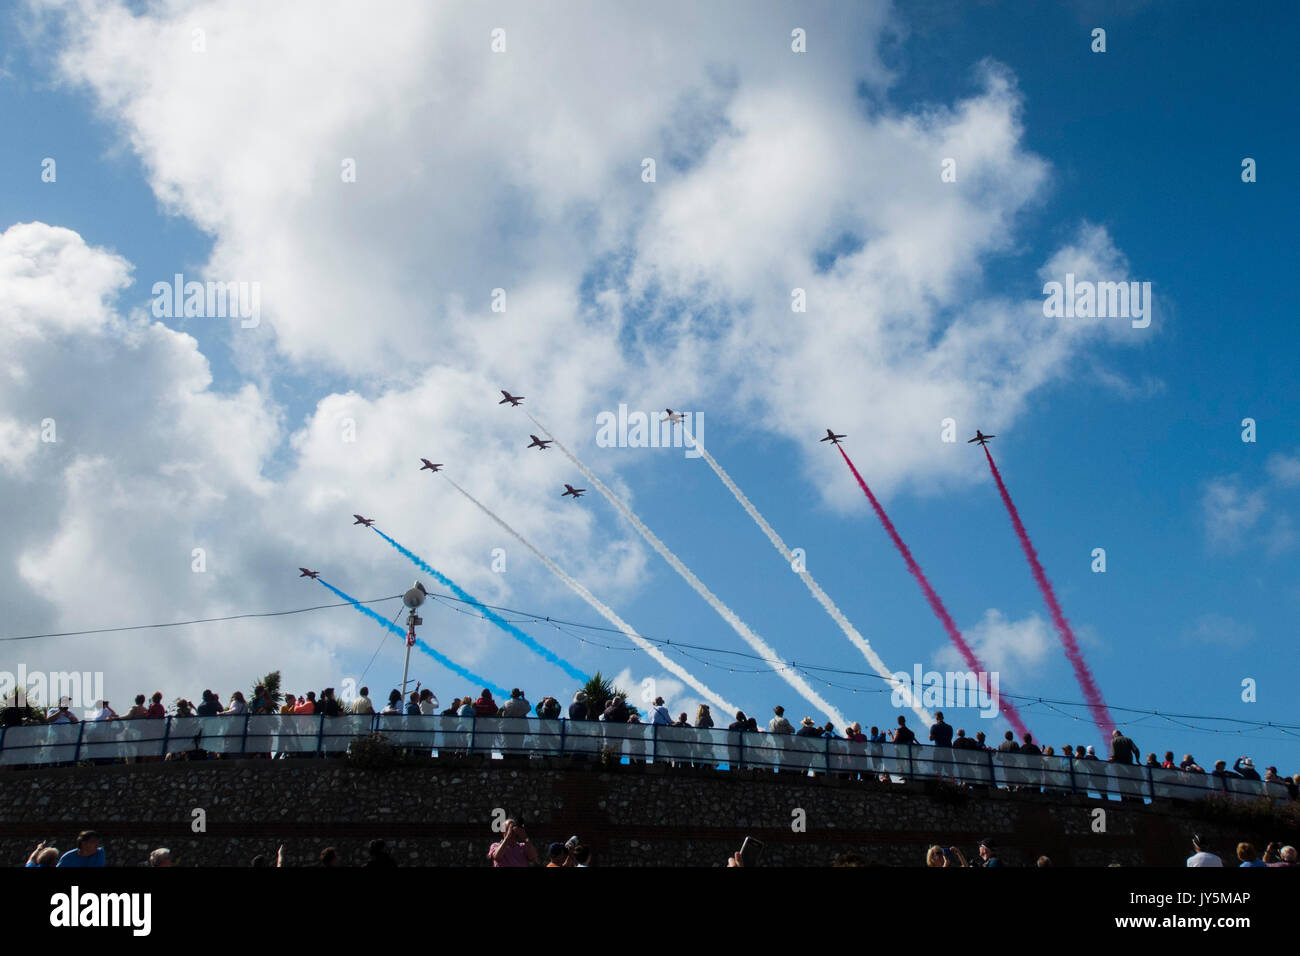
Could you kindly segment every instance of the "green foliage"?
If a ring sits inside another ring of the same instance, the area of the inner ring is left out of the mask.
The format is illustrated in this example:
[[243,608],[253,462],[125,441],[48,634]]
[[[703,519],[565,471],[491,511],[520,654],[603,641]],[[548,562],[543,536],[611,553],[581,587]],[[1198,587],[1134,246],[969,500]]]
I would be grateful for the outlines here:
[[348,763],[360,769],[382,771],[406,766],[412,762],[410,755],[403,749],[391,743],[386,735],[378,732],[364,737],[355,738],[350,742],[347,754]]
[[[265,687],[268,700],[277,711],[283,702],[283,696],[281,692],[281,672],[277,669],[254,681],[253,686],[261,685]],[[248,701],[251,705],[255,697],[255,693],[249,693]]]
[[583,687],[587,700],[588,713],[594,718],[598,717],[604,710],[607,703],[615,696],[623,696],[630,716],[641,716],[639,709],[631,701],[626,691],[614,685],[612,679],[606,677],[598,670],[587,682]]

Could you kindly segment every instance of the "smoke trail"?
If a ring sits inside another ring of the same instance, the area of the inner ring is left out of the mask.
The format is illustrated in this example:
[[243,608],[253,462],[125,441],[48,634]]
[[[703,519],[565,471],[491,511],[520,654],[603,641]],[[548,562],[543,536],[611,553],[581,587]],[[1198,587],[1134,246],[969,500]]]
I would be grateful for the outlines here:
[[[422,640],[417,638],[414,646],[423,651],[456,675],[469,680],[477,687],[487,687],[500,698],[508,698],[508,692],[450,660]],[[360,612],[376,621],[401,637],[406,638],[406,632],[353,597],[340,590],[321,578],[316,578],[321,584],[344,600],[349,602]]]
[[637,531],[718,614],[764,659],[775,662],[774,670],[805,699],[830,717],[840,728],[847,724],[842,714],[823,698],[768,645],[759,637],[726,605],[694,575],[660,539],[641,521],[639,517],[535,418],[528,413],[530,419],[568,458]]
[[433,577],[464,601],[474,605],[485,618],[502,630],[514,637],[541,657],[563,669],[571,677],[584,683],[592,678],[542,645],[533,638],[488,608],[454,582],[434,569],[412,552],[376,527],[371,526],[372,529],[417,566]]
[[1054,624],[1081,688],[1092,711],[1094,720],[1105,741],[1109,740],[1115,725],[1102,696],[1101,692],[1084,660],[1072,630],[1057,599],[1009,493],[986,445],[982,445],[990,468],[1034,578],[1051,614]]
[[[933,718],[920,704],[919,699],[913,700],[908,685],[904,685],[885,664],[866,639],[860,634],[843,613],[806,570],[797,571],[804,584],[852,643],[856,645],[879,675],[885,679],[896,692],[903,691],[903,700],[912,700],[911,708],[925,726],[933,723]],[[795,556],[785,543],[709,452],[691,435],[683,422],[683,433],[690,446],[695,447],[781,555],[794,568],[796,561]]]
[[[920,586],[933,612],[940,621],[953,645],[958,649],[969,668],[978,675],[988,672],[963,637],[940,599],[882,507],[842,447],[837,444],[842,456],[867,497],[890,538],[904,559],[908,569]],[[1018,736],[1022,737],[1027,731],[1014,705],[999,693],[999,706]]]
[[443,477],[465,497],[491,519],[533,553],[547,568],[630,640],[668,670],[710,701],[722,713],[734,713],[736,708],[705,685],[680,665],[666,656],[657,647],[640,636],[610,608],[598,599],[586,588],[535,547],[517,531],[489,509],[443,472]]

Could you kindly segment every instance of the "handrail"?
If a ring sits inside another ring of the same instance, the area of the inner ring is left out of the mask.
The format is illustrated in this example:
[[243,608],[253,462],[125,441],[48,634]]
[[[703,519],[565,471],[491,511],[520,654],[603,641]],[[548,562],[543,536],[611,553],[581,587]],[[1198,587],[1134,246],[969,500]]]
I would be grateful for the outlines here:
[[98,721],[0,728],[0,769],[124,761],[129,758],[150,757],[170,759],[183,758],[197,738],[203,751],[229,757],[252,754],[305,759],[343,754],[355,739],[378,733],[409,754],[556,756],[613,756],[618,760],[765,771],[784,775],[831,774],[849,777],[944,781],[969,785],[1150,801],[1164,798],[1195,799],[1217,794],[1289,800],[1289,788],[1281,784],[1088,759],[930,746],[860,743],[844,739],[650,724],[623,724],[555,718],[380,714],[368,715],[242,715],[238,725],[225,716],[148,718]]

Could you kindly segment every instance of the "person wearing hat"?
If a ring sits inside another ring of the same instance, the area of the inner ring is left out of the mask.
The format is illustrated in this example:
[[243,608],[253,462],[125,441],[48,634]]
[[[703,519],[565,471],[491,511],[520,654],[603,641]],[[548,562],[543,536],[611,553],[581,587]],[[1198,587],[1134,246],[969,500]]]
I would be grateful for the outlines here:
[[570,720],[585,720],[589,719],[589,713],[587,705],[587,696],[584,691],[580,690],[575,693],[572,704],[569,707],[569,711],[568,715]]
[[1234,762],[1233,769],[1241,778],[1257,781],[1261,779],[1259,774],[1254,768],[1253,760],[1247,756],[1241,756]]
[[1192,843],[1195,852],[1186,861],[1186,867],[1223,867],[1223,861],[1219,856],[1209,851],[1203,837],[1199,834],[1193,834]]
[[800,729],[796,732],[796,736],[803,737],[821,737],[823,733],[821,729],[810,716],[806,716],[802,719]]
[[982,861],[984,867],[991,867],[1002,866],[1001,862],[998,858],[996,848],[993,842],[989,839],[985,839],[979,843],[979,855]]

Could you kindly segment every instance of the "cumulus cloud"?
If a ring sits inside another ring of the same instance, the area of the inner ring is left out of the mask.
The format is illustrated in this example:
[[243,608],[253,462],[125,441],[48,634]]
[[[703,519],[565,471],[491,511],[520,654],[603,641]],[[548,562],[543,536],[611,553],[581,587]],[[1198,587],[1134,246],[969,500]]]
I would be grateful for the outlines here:
[[[1038,675],[1056,645],[1050,623],[1036,612],[1017,620],[1010,619],[999,609],[991,608],[986,610],[979,622],[963,631],[963,636],[989,671],[999,673],[1004,691],[1015,693],[1017,685]],[[944,645],[934,652],[933,660],[936,667],[943,670],[964,671],[968,669],[959,652],[950,645]]]
[[[1049,168],[1023,146],[1022,97],[1010,72],[994,62],[975,64],[978,91],[955,103],[884,107],[891,79],[877,52],[895,28],[887,5],[810,4],[800,10],[810,52],[791,54],[785,13],[749,4],[584,5],[561,17],[554,6],[392,4],[380,18],[362,4],[212,0],[196,7],[65,0],[35,14],[62,81],[89,91],[169,214],[185,217],[213,239],[201,278],[261,284],[262,325],[156,323],[118,295],[131,283],[131,264],[55,225],[15,225],[0,240],[0,293],[8,317],[0,363],[0,478],[6,498],[9,624],[21,630],[284,606],[286,568],[319,562],[364,598],[375,582],[413,574],[375,536],[348,525],[348,513],[375,511],[386,530],[488,600],[527,590],[541,603],[562,591],[435,478],[410,474],[420,455],[455,463],[457,479],[611,601],[643,587],[647,559],[640,543],[555,499],[567,471],[554,455],[520,456],[523,419],[493,403],[497,387],[519,392],[629,499],[616,467],[645,467],[652,452],[588,457],[597,412],[618,406],[708,408],[713,438],[720,427],[803,440],[829,423],[878,448],[869,478],[880,488],[956,480],[958,456],[937,440],[942,419],[1000,429],[1092,346],[1129,340],[1123,331],[1043,319],[1040,298],[986,289],[985,264],[1017,246],[1016,224],[1041,199]],[[193,680],[197,662],[228,683],[276,663],[316,684],[341,683],[339,656],[380,636],[335,618],[315,618],[307,640],[268,623],[231,624],[216,662],[200,638],[172,631],[140,665],[140,680]],[[1103,228],[1086,225],[1043,268],[1122,272],[1128,267]],[[499,682],[537,684],[489,628],[460,630],[452,658],[490,665]],[[1034,644],[1016,625],[985,621],[991,651],[1028,663]],[[219,338],[233,350],[238,374],[214,383],[204,348]],[[75,652],[100,662],[137,645],[105,638]],[[837,508],[864,505],[848,484],[817,481]],[[275,389],[310,397],[305,413],[275,399]],[[813,480],[835,465],[822,455],[803,462]],[[60,440],[40,443],[38,422],[54,419]],[[957,183],[940,181],[941,160],[956,159]],[[806,291],[808,312],[791,312],[791,289]],[[495,547],[507,548],[508,572],[491,568]],[[656,158],[656,182],[642,181],[643,159]],[[194,548],[204,548],[207,571],[191,571]],[[505,29],[506,52],[491,51],[495,28]],[[491,310],[495,289],[505,291],[506,311]],[[135,275],[144,289],[171,276]]]

